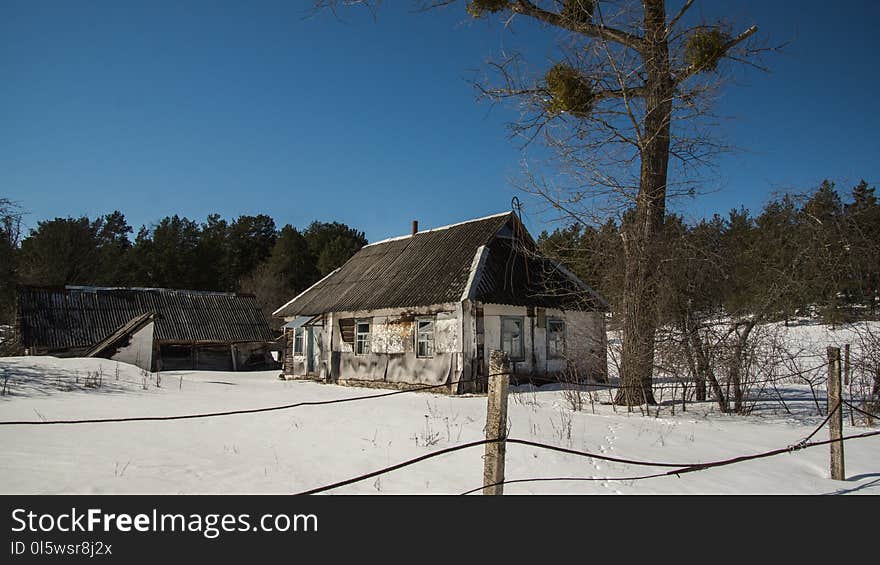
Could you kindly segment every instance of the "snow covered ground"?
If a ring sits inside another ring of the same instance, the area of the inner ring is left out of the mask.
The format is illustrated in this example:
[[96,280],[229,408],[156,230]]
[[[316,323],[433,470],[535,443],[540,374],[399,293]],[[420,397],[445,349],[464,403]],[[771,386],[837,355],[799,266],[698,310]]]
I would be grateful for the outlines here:
[[[421,392],[340,404],[307,406],[281,411],[193,420],[45,426],[0,426],[0,493],[293,493],[343,479],[451,446],[484,438],[486,397],[452,397]],[[689,404],[684,414],[679,403],[673,416],[669,403],[648,416],[607,405],[608,392],[599,393],[579,411],[573,411],[558,387],[520,388],[510,398],[508,436],[624,458],[685,463],[711,461],[793,445],[805,437],[821,421],[808,386],[794,383],[781,386],[791,413],[777,409],[757,410],[750,416],[722,415],[711,403]],[[380,391],[277,379],[277,373],[163,372],[158,388],[155,375],[105,359],[0,358],[0,387],[7,376],[5,395],[0,396],[0,420],[45,420],[170,415],[230,410],[375,394]],[[847,482],[830,480],[826,446],[684,475],[635,481],[538,482],[506,485],[505,493],[669,494],[830,493],[880,494],[880,440],[880,436],[848,442],[845,448]],[[331,492],[335,493],[460,493],[482,484],[482,445],[433,459]],[[625,477],[662,471],[655,467],[635,467],[512,444],[507,446],[507,479],[542,477]],[[818,351],[845,334],[815,326],[791,329],[798,342]],[[846,418],[844,433],[866,432],[866,427],[852,427]],[[826,428],[815,439],[828,439]]]

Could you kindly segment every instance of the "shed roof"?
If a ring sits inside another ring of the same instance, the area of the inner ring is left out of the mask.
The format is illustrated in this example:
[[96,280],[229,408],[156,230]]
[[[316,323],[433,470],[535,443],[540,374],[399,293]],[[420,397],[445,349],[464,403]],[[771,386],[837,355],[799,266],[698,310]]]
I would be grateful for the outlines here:
[[604,301],[582,282],[550,260],[538,254],[533,240],[513,213],[508,212],[378,242],[365,246],[342,266],[274,312],[275,316],[315,315],[326,312],[373,310],[383,308],[404,308],[456,302],[469,298],[484,302],[532,306],[562,307],[584,310],[602,309]]
[[228,342],[271,341],[274,335],[254,296],[229,293],[154,288],[80,287],[68,286],[63,288],[19,287],[19,317],[23,346],[53,349],[66,349],[94,346],[136,318],[149,313],[156,314],[154,338],[159,341],[190,342]]

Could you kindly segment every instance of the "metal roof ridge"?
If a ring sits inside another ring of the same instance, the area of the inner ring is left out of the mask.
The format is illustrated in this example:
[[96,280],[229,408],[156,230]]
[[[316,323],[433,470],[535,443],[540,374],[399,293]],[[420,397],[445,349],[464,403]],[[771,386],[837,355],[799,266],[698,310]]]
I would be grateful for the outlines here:
[[225,296],[243,296],[245,297],[254,295],[247,293],[240,293],[221,291],[210,291],[200,290],[180,289],[160,287],[135,287],[113,286],[75,285],[66,285],[62,288],[66,290],[83,291],[135,291],[139,292],[150,291],[198,295]]
[[[429,229],[418,231],[416,235],[426,233],[445,230],[462,225],[491,219],[511,214],[511,211],[507,211],[478,218],[463,221]],[[408,235],[396,236],[370,243],[362,247],[364,248],[394,241],[397,241],[413,237],[413,234],[406,234]]]

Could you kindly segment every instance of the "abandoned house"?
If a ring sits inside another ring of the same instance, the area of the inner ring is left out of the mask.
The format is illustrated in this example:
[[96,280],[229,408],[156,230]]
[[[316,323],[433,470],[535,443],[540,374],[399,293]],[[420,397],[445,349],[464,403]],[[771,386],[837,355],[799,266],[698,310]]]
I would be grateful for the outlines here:
[[101,357],[133,364],[150,371],[191,369],[232,371],[270,369],[276,366],[272,354],[275,336],[253,295],[153,288],[113,288],[68,286],[62,288],[20,287],[18,299],[17,333],[25,354],[65,357]]
[[274,316],[284,318],[286,341],[282,370],[286,378],[311,378],[331,382],[405,388],[415,386],[448,384],[451,394],[484,391],[490,350],[499,349],[508,352],[515,380],[543,381],[560,379],[605,380],[607,368],[605,314],[607,302],[563,266],[538,253],[536,244],[515,214],[505,213],[420,232],[414,221],[411,234],[366,245],[343,265],[275,311]]

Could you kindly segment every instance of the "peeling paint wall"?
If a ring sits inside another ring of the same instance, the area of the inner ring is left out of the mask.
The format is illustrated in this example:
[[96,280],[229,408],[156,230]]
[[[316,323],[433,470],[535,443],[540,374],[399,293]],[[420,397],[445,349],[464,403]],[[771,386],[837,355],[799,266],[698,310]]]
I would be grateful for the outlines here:
[[[534,370],[531,357],[532,347],[532,328],[527,315],[527,307],[487,304],[483,306],[484,316],[484,367],[489,367],[489,357],[492,350],[500,350],[502,346],[502,318],[506,316],[523,317],[523,342],[524,360],[513,362],[514,373],[518,375],[528,375]],[[534,371],[540,373],[544,372],[543,368],[535,364]]]
[[401,354],[413,351],[413,345],[415,326],[415,318],[406,316],[377,316],[371,318],[371,348],[374,353]]
[[[529,317],[529,309],[525,307],[487,304],[484,308],[484,366],[488,366],[488,359],[492,349],[501,349],[501,321],[504,316],[523,317],[523,339],[524,359],[514,363],[514,372],[519,375],[549,375],[562,372],[570,368],[583,378],[605,379],[607,375],[606,338],[605,318],[603,313],[594,312],[565,311],[547,308],[540,317],[536,308],[533,317]],[[565,358],[548,359],[546,319],[562,319],[565,323]]]
[[460,353],[462,349],[460,325],[461,327],[460,313],[456,311],[449,312],[437,312],[435,319],[435,348],[437,353]]
[[[461,370],[461,317],[458,304],[445,304],[407,309],[386,309],[369,312],[337,312],[332,314],[332,349],[325,350],[338,356],[338,370],[332,376],[332,380],[355,380],[401,384],[441,384],[451,380],[457,380]],[[355,355],[354,344],[343,342],[338,321],[347,318],[371,321],[371,350],[369,354]],[[434,353],[432,357],[421,358],[416,355],[415,344],[416,320],[421,317],[433,317],[435,322],[434,329]]]
[[[485,372],[491,350],[501,348],[501,316],[521,316],[523,320],[523,339],[524,359],[515,363],[515,374],[542,376],[577,368],[578,374],[601,379],[607,374],[605,352],[605,323],[603,313],[575,312],[547,309],[540,313],[523,307],[465,302],[407,309],[386,309],[367,312],[337,312],[325,314],[321,351],[316,364],[317,377],[331,381],[360,381],[378,384],[399,385],[439,384],[447,382],[470,379]],[[370,354],[355,355],[354,343],[343,341],[339,322],[344,319],[369,320],[371,324]],[[427,358],[417,357],[415,344],[416,320],[421,317],[434,317],[434,356]],[[553,318],[565,321],[565,358],[548,359],[546,321]],[[297,376],[306,376],[306,360],[304,355],[291,357],[292,369],[284,372]],[[474,386],[460,386],[457,392],[473,392]],[[482,367],[477,356],[482,351]]]

